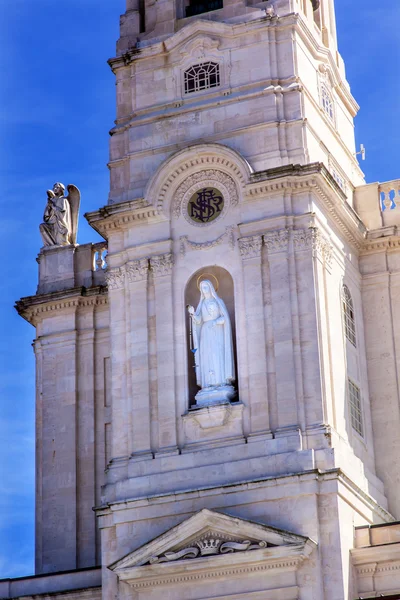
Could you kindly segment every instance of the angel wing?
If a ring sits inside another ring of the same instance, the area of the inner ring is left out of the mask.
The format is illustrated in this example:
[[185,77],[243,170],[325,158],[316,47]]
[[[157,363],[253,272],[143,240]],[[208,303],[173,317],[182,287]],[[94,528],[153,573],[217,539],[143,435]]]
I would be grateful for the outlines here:
[[71,210],[71,236],[70,234],[72,244],[76,244],[78,227],[78,220],[80,204],[80,191],[76,186],[72,184],[67,184],[68,194],[67,198],[69,202]]

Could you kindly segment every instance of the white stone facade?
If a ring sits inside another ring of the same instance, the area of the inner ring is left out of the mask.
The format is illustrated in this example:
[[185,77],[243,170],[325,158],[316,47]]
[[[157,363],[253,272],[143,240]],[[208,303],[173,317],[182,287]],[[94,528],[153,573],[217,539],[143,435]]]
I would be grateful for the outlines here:
[[[395,519],[400,517],[400,485],[397,285],[400,270],[396,183],[366,185],[354,156],[353,118],[357,110],[336,45],[333,1],[273,0],[264,3],[225,1],[223,8],[184,19],[185,5],[163,0],[143,6],[128,0],[115,59],[109,61],[117,79],[117,119],[110,143],[111,186],[108,206],[86,215],[91,226],[107,240],[107,269],[103,260],[105,245],[50,247],[40,251],[38,294],[17,302],[19,313],[36,327],[37,389],[37,535],[35,584],[0,584],[4,598],[51,593],[69,594],[71,598],[201,600],[322,600],[348,600],[385,594],[400,598],[400,559]],[[234,401],[199,408],[194,405],[195,386],[186,306],[198,302],[197,281],[200,275],[216,280],[233,326],[237,397]],[[218,189],[224,200],[219,216],[209,223],[192,220],[187,203],[200,189]],[[217,65],[219,74],[207,88],[187,92],[184,72],[202,62]],[[70,588],[48,573],[71,570]],[[98,580],[89,579],[90,567],[102,564],[101,593]]]

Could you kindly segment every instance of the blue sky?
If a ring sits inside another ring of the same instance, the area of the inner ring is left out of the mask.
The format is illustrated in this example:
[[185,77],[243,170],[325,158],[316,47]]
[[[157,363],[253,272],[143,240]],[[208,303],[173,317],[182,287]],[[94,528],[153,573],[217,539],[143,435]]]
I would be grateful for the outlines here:
[[[106,204],[108,191],[108,131],[113,126],[115,98],[114,78],[105,60],[114,55],[120,15],[124,9],[124,0],[3,0],[0,62],[2,77],[0,96],[1,165],[0,228],[2,243],[2,284],[0,298],[0,316],[2,339],[0,348],[0,578],[33,574],[34,498],[34,359],[31,344],[35,330],[17,315],[13,308],[15,299],[35,293],[37,282],[36,256],[41,245],[38,226],[42,218],[46,190],[56,181],[78,184],[82,194],[82,214]],[[367,147],[367,160],[361,164],[368,182],[400,178],[399,148],[400,144],[399,100],[400,96],[400,49],[398,44],[399,2],[395,0],[380,3],[375,0],[336,0],[339,46],[346,63],[347,75],[354,95],[362,108],[356,121],[356,138]],[[80,244],[100,239],[81,216],[78,237]]]

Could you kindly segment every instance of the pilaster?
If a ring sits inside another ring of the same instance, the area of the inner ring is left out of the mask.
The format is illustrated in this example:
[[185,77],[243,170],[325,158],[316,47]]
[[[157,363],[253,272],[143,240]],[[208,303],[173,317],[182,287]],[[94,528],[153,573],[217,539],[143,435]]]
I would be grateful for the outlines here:
[[175,387],[174,342],[172,288],[173,255],[169,253],[151,257],[150,264],[154,279],[155,295],[156,326],[157,362],[157,388],[158,410],[158,452],[177,452],[176,408]]
[[148,325],[148,258],[129,261],[126,265],[126,272],[129,303],[127,309],[129,320],[127,346],[128,359],[127,364],[130,371],[128,378],[128,393],[131,400],[128,414],[131,415],[129,442],[129,450],[132,457],[138,459],[152,457],[151,442],[150,403],[149,360]]
[[[42,513],[37,517],[41,520],[42,542],[42,555],[41,564],[42,572],[51,572],[77,568],[77,434],[76,425],[77,421],[76,360],[76,331],[71,329],[65,332],[52,334],[41,338],[42,359],[42,440],[40,461],[42,476],[41,505],[39,509]],[[70,314],[70,323],[74,322],[74,315]]]
[[265,331],[263,307],[264,303],[263,298],[261,260],[262,235],[239,238],[239,248],[243,263],[247,335],[248,363],[250,422],[250,436],[268,432],[270,427],[269,423],[267,377],[266,372],[266,354]]
[[277,429],[295,429],[298,425],[293,339],[292,312],[290,289],[289,283],[290,279],[288,256],[289,240],[289,229],[281,229],[268,232],[263,236],[268,258],[270,291],[271,297],[276,379]]
[[[128,433],[126,416],[128,407],[127,396],[126,365],[126,311],[125,288],[125,270],[122,266],[105,272],[108,288],[110,311],[110,335],[111,369],[112,409],[111,460],[111,467],[115,467],[128,457]],[[119,476],[110,472],[108,476],[119,478]]]

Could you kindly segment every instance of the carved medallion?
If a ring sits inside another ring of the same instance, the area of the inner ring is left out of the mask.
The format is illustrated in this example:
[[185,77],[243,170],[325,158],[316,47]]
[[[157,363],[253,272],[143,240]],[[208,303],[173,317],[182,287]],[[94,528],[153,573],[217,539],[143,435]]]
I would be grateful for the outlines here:
[[186,178],[176,191],[173,206],[173,214],[178,218],[181,214],[191,225],[200,226],[206,226],[214,221],[225,213],[229,206],[235,206],[238,202],[238,193],[236,185],[231,177],[224,172],[213,169],[208,169],[203,171],[195,173]]
[[224,198],[221,191],[214,187],[204,187],[197,190],[190,198],[187,207],[187,211],[190,219],[197,223],[204,224],[210,223],[221,215],[224,205]]

